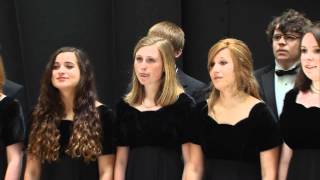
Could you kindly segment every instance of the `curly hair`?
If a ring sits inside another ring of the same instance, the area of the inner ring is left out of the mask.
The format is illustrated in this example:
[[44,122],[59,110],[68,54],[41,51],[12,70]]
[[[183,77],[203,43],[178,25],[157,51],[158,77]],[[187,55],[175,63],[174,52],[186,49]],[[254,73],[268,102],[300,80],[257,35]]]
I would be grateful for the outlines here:
[[[50,162],[55,161],[59,158],[59,152],[63,150],[72,157],[83,157],[86,162],[91,161],[95,161],[98,155],[100,155],[102,151],[101,139],[102,129],[98,112],[95,106],[95,102],[97,98],[94,78],[94,74],[87,55],[79,49],[72,47],[62,47],[55,51],[51,56],[46,66],[41,82],[40,94],[36,105],[32,113],[31,118],[32,121],[27,150],[29,154],[33,155],[42,162],[46,161]],[[65,108],[58,89],[54,87],[51,80],[53,67],[56,58],[59,54],[66,52],[72,52],[75,54],[80,71],[80,80],[75,90],[74,106],[73,109],[75,115],[70,139],[67,147],[62,148],[59,143],[60,133],[57,127],[59,126],[62,118],[66,116]]]
[[275,17],[269,24],[266,30],[266,32],[269,42],[272,42],[272,38],[275,30],[278,29],[283,33],[291,32],[299,34],[301,36],[303,35],[303,31],[304,27],[305,27],[312,24],[312,23],[309,19],[305,17],[305,15],[293,9],[288,9],[288,10],[284,12],[279,16]]

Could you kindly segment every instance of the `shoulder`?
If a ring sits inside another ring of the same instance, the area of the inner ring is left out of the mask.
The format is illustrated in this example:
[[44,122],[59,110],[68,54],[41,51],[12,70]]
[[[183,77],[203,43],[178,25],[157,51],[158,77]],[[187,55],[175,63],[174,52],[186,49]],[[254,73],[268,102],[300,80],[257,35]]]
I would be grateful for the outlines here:
[[4,93],[11,97],[15,97],[15,95],[17,95],[23,88],[23,86],[19,84],[12,81],[6,79],[4,84],[3,89]]
[[268,65],[258,69],[254,71],[254,75],[257,77],[261,76],[261,75],[269,72],[274,70],[274,64],[270,64],[272,65]]
[[193,86],[198,89],[202,89],[202,88],[206,87],[206,84],[202,82],[201,81],[196,79],[185,73],[180,69],[178,69],[177,75],[179,79],[181,84],[183,85],[186,84]]
[[18,100],[13,99],[12,97],[7,96],[3,98],[0,102],[1,102],[0,104],[0,108],[6,111],[7,112],[17,111],[18,110],[20,105],[18,101]]
[[265,102],[261,101],[259,102],[258,102],[253,106],[251,110],[250,115],[254,119],[259,120],[256,122],[259,122],[263,124],[268,123],[268,124],[271,123],[271,124],[275,123],[277,118],[271,109]]

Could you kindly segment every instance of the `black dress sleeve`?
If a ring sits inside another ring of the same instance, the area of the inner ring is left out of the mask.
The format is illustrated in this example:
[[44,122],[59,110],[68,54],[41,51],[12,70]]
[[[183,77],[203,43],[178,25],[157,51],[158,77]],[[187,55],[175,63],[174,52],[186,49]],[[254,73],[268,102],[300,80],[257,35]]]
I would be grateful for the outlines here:
[[114,116],[113,111],[109,108],[105,106],[100,106],[99,109],[100,120],[101,120],[103,132],[102,141],[102,145],[103,151],[102,149],[102,154],[114,154],[115,152],[115,145],[113,133],[114,129]]
[[280,145],[282,142],[278,125],[276,123],[275,115],[273,114],[271,110],[266,104],[262,103],[257,106],[257,109],[254,115],[256,118],[257,125],[256,132],[256,140],[257,146],[259,151],[262,151],[270,149]]
[[4,133],[4,143],[6,146],[17,143],[21,142],[23,143],[25,136],[25,128],[24,119],[21,106],[20,103],[16,100],[12,100],[8,105],[6,109],[5,110],[6,113],[4,119],[4,123],[5,123],[3,131]]
[[127,104],[122,100],[117,104],[116,109],[115,128],[115,140],[116,146],[128,146],[129,144],[128,136],[128,132],[126,123],[126,119],[128,108],[129,105]]
[[198,129],[196,125],[197,125],[196,120],[198,120],[193,117],[193,109],[195,106],[193,99],[192,99],[187,95],[183,93],[184,94],[181,94],[178,101],[179,111],[180,112],[176,112],[181,115],[181,139],[181,143],[193,143],[198,144],[196,130]]

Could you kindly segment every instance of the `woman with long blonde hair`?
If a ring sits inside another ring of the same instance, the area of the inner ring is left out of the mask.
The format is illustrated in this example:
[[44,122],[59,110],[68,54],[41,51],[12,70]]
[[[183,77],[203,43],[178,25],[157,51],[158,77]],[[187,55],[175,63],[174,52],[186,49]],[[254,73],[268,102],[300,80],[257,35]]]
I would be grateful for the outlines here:
[[[201,150],[199,145],[194,144],[189,129],[189,114],[193,100],[185,94],[176,77],[174,56],[174,52],[172,46],[168,40],[154,36],[148,36],[141,39],[137,44],[134,50],[134,60],[131,91],[117,104],[117,131],[116,135],[117,147],[115,173],[115,180],[150,180],[154,179],[163,180],[194,179],[201,179]],[[194,154],[193,158],[189,158],[189,152]]]

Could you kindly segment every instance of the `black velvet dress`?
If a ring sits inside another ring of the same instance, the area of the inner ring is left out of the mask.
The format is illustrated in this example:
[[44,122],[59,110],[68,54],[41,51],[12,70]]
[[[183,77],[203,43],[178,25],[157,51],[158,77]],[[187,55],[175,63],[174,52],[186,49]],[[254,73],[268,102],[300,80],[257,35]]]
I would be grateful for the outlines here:
[[251,110],[248,117],[240,121],[236,125],[219,124],[208,115],[208,109],[207,102],[198,103],[193,114],[193,117],[198,120],[198,141],[204,151],[205,163],[204,180],[261,180],[260,152],[273,148],[281,144],[280,134],[275,121],[274,116],[264,103],[257,103]]
[[20,113],[21,113],[21,111],[19,103],[15,100],[9,97],[4,97],[0,102],[0,179],[4,179],[4,177],[7,165],[6,147],[13,144],[21,142],[22,143],[23,143],[25,126],[24,125],[23,118]]
[[155,111],[145,111],[141,112],[123,101],[117,104],[117,146],[129,146],[129,154],[126,171],[126,180],[181,180],[183,169],[183,163],[181,151],[182,144],[192,141],[188,134],[188,114],[193,101],[185,94],[181,94],[175,103],[161,108]]
[[[41,180],[98,180],[99,178],[98,164],[97,160],[95,161],[86,162],[81,158],[73,158],[65,153],[66,146],[68,145],[69,139],[71,135],[71,131],[73,126],[73,121],[62,120],[58,128],[60,132],[61,136],[59,140],[60,142],[61,149],[58,160],[50,163],[45,161],[42,165],[41,174]],[[102,145],[102,154],[105,155],[110,154],[114,154],[115,148],[112,133],[113,115],[111,110],[105,106],[98,106],[98,109],[103,128]]]
[[280,125],[281,131],[284,141],[293,151],[288,171],[287,180],[315,180],[320,179],[320,108],[316,107],[312,107],[308,108],[300,104],[296,103],[296,98],[299,91],[297,89],[293,89],[287,93],[285,98],[284,105],[282,113],[280,117]]

